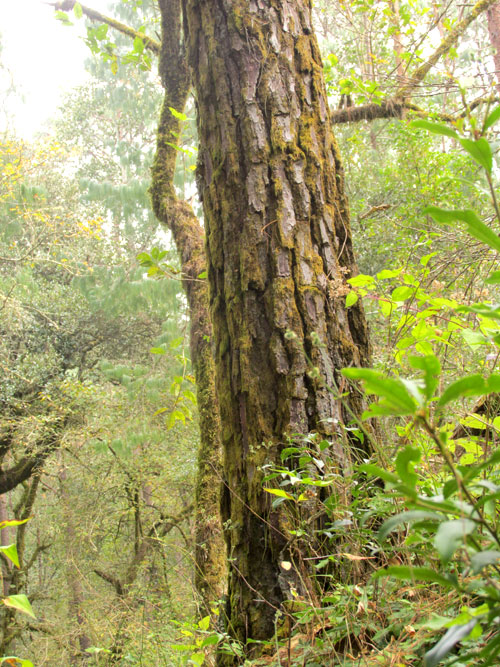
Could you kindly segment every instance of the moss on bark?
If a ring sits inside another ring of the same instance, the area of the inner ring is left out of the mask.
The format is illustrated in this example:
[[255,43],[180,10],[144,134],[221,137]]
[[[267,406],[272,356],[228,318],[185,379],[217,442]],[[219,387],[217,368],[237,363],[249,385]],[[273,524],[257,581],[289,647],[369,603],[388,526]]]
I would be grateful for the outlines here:
[[[348,409],[320,383],[309,379],[307,356],[318,369],[322,380],[332,387],[339,383],[341,367],[364,364],[369,358],[368,332],[360,305],[345,310],[342,288],[349,274],[356,271],[339,152],[331,130],[318,46],[313,35],[309,3],[303,0],[183,0],[188,49],[196,91],[200,143],[198,181],[205,213],[209,281],[219,399],[221,411],[225,485],[223,515],[230,564],[228,613],[231,632],[241,639],[265,639],[273,633],[275,614],[285,598],[279,582],[279,557],[289,540],[282,512],[271,508],[269,497],[262,489],[262,463],[279,463],[281,450],[289,434],[313,431],[336,440],[332,418],[341,424],[350,421],[349,410],[359,414],[362,402],[357,394],[350,395]],[[347,465],[350,453],[333,443],[341,467]],[[295,341],[286,336],[288,329],[296,333]]]

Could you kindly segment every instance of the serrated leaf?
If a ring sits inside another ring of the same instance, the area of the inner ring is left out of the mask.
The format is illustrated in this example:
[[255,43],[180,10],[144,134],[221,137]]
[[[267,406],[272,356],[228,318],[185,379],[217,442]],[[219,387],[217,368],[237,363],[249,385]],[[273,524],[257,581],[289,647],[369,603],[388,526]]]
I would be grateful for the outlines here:
[[500,252],[500,239],[494,231],[482,222],[478,216],[474,211],[469,209],[461,210],[447,210],[432,206],[428,206],[422,211],[430,215],[438,222],[445,224],[450,224],[458,220],[467,224],[467,230],[470,235],[486,244],[490,247]]
[[410,510],[391,517],[383,523],[378,532],[378,540],[383,542],[390,533],[404,524],[410,524],[422,521],[440,521],[444,518],[439,513],[420,510]]
[[441,523],[434,538],[434,545],[440,556],[443,563],[449,562],[456,550],[464,544],[465,538],[475,530],[476,526],[475,522],[469,519],[460,518]]
[[2,601],[6,606],[22,612],[32,617],[32,618],[36,618],[29,601],[26,595],[22,594],[16,594],[18,595],[13,595],[3,598]]
[[466,624],[454,626],[448,629],[444,636],[441,639],[430,651],[425,654],[424,659],[424,667],[436,667],[453,648],[457,643],[470,634],[470,633],[477,623],[477,619],[473,619]]
[[438,135],[445,136],[452,138],[457,139],[459,138],[457,132],[448,126],[443,124],[424,120],[415,120],[410,123],[410,127],[421,129],[424,129]]
[[491,173],[493,162],[492,151],[489,142],[484,138],[482,137],[476,140],[460,138],[459,141],[462,146],[477,163]]

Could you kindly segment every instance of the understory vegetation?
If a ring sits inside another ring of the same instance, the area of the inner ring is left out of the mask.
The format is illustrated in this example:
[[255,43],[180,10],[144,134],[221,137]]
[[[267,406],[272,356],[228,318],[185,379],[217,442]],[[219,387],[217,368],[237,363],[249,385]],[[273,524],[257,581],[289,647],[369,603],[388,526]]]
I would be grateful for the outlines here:
[[[311,334],[307,351],[309,384],[323,388],[348,411],[350,393],[366,397],[364,413],[345,420],[328,416],[330,436],[288,432],[277,461],[262,459],[262,493],[280,517],[279,587],[284,601],[277,607],[255,594],[256,603],[273,606],[274,632],[268,640],[242,642],[235,637],[223,581],[234,554],[212,553],[210,531],[200,538],[202,467],[199,458],[201,409],[190,345],[190,305],[183,288],[185,256],[175,250],[172,230],[157,224],[149,195],[162,96],[148,39],[161,29],[158,2],[116,1],[113,15],[133,28],[133,37],[94,16],[87,29],[90,81],[68,94],[61,112],[35,140],[25,141],[13,131],[0,132],[0,546],[1,571],[0,663],[26,667],[69,665],[323,666],[492,665],[500,664],[500,303],[498,156],[500,129],[500,85],[490,16],[481,12],[421,77],[421,67],[468,14],[466,5],[366,0],[315,3],[314,11],[334,129],[341,152],[359,272],[331,280],[337,301],[348,310],[362,305],[371,330],[371,368],[343,368],[337,381],[327,382],[314,362],[325,350],[319,335]],[[203,218],[196,191],[197,136],[194,99],[184,109],[169,109],[180,130],[168,138],[177,155],[174,178],[175,195]],[[92,17],[79,2],[55,12],[62,25]],[[207,562],[219,576],[220,589],[199,587]],[[210,470],[214,496],[226,483],[221,461]],[[289,345],[303,345],[291,328],[286,334]],[[361,107],[367,110],[358,123],[348,117]],[[217,534],[219,517],[204,516]],[[222,528],[227,534],[235,528],[229,519]],[[205,286],[206,269],[194,279]]]

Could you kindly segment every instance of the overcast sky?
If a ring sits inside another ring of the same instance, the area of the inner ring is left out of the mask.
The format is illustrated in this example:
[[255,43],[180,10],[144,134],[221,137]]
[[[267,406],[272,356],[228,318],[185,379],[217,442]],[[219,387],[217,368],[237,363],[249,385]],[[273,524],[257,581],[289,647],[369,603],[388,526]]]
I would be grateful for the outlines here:
[[[24,97],[24,104],[16,99],[14,108],[10,107],[14,114],[14,127],[19,136],[29,139],[42,128],[45,121],[52,116],[60,103],[63,92],[81,84],[85,79],[84,61],[90,54],[81,37],[84,33],[83,22],[75,20],[74,27],[66,27],[54,18],[54,11],[41,0],[0,0],[0,38],[3,49],[0,56],[3,65],[8,68],[13,78],[14,83]],[[86,4],[103,12],[107,11],[111,0],[87,0]],[[0,133],[4,129],[5,119],[0,115]]]

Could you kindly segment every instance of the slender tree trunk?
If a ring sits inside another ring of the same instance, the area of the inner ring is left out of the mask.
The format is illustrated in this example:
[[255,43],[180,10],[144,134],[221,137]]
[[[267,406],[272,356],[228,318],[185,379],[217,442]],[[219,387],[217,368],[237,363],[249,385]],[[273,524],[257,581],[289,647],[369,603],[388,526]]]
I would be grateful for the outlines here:
[[178,199],[173,184],[177,153],[173,145],[180,132],[179,120],[171,111],[183,112],[190,89],[189,73],[181,35],[180,0],[159,0],[162,17],[162,47],[160,61],[160,75],[166,93],[158,129],[157,151],[153,168],[151,192],[155,214],[171,231],[180,256],[184,286],[188,302],[190,321],[190,352],[196,383],[200,433],[196,490],[195,533],[195,558],[196,566],[195,583],[208,610],[211,601],[219,599],[223,594],[225,567],[224,545],[219,515],[221,476],[220,422],[215,382],[215,369],[212,354],[212,331],[209,314],[207,282],[202,275],[206,267],[203,230],[192,209],[187,203]]
[[85,650],[91,647],[92,643],[86,631],[86,620],[83,611],[84,596],[81,581],[81,575],[78,570],[75,550],[78,542],[74,522],[74,517],[70,499],[67,488],[67,476],[66,469],[62,463],[59,475],[60,491],[60,496],[65,529],[64,533],[66,556],[66,576],[69,594],[68,606],[71,619],[75,624],[75,628],[71,638],[71,650],[70,665],[76,665],[84,663],[90,658],[90,654]]
[[[1,567],[2,569],[2,579],[3,595],[5,596],[9,595],[10,585],[12,570],[12,564],[5,559],[2,559]],[[2,494],[0,497],[0,522],[8,521],[7,500],[7,494]],[[11,529],[7,527],[0,531],[0,543],[2,547],[8,546],[11,542]]]
[[[183,0],[188,48],[196,92],[200,146],[198,174],[205,215],[211,307],[222,431],[226,491],[222,510],[230,564],[228,612],[232,632],[241,639],[266,639],[273,633],[275,613],[284,598],[279,582],[279,562],[288,540],[280,511],[271,509],[270,496],[263,491],[261,466],[267,463],[278,464],[289,434],[314,431],[332,440],[332,452],[340,467],[349,466],[349,455],[338,434],[351,417],[342,402],[324,386],[343,389],[340,368],[365,364],[369,358],[368,331],[360,306],[345,309],[346,279],[356,271],[339,152],[331,130],[319,50],[312,30],[310,4],[305,0]],[[358,414],[361,407],[360,396],[352,392],[348,399],[349,409]]]

